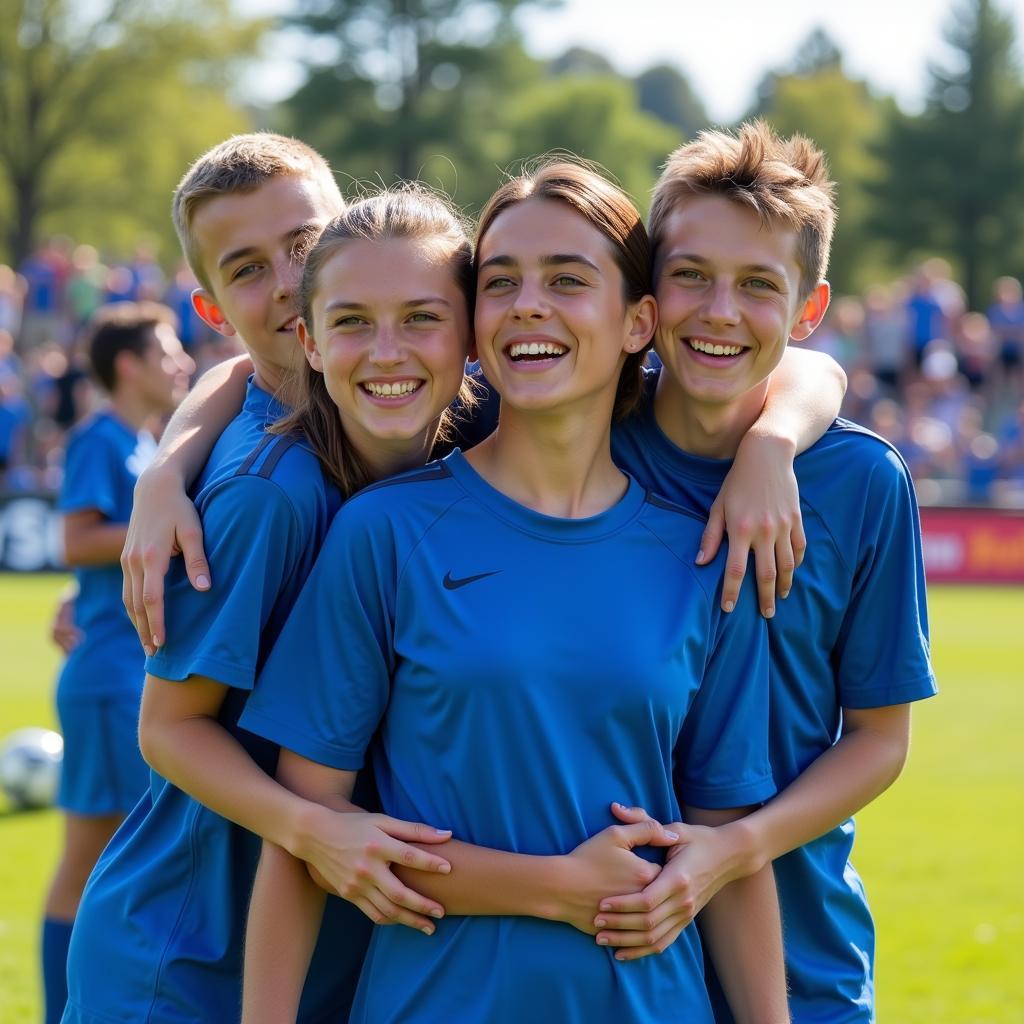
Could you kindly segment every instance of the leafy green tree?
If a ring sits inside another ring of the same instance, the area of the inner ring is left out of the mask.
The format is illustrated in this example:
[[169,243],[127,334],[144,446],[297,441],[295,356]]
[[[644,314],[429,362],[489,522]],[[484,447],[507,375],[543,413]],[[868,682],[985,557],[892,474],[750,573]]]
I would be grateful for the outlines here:
[[1013,20],[989,0],[965,0],[955,12],[945,37],[955,53],[950,63],[932,65],[929,95],[924,113],[915,116],[892,110],[884,140],[878,150],[884,172],[873,189],[877,204],[871,225],[903,257],[938,251],[949,255],[959,266],[970,306],[980,306],[994,277],[1024,263],[1024,81],[1014,57]]
[[489,115],[496,118],[502,97],[494,86],[509,84],[509,72],[515,66],[529,78],[543,73],[539,65],[524,56],[519,46],[513,14],[527,5],[555,5],[561,0],[305,0],[291,22],[308,34],[309,78],[288,103],[292,125],[343,169],[362,174],[367,168],[386,178],[423,176],[425,164],[436,163],[439,153],[457,163],[474,135],[460,137],[458,131],[468,128],[480,98],[495,104]]
[[450,193],[459,204],[476,211],[493,189],[500,169],[519,152],[508,126],[508,108],[518,91],[546,78],[543,64],[528,56],[514,39],[479,47],[458,47],[450,66],[459,70],[457,76],[426,89],[418,98],[419,116],[412,129],[408,170],[402,173],[396,154],[396,127],[389,112],[379,108],[371,82],[353,80],[332,90],[325,87],[324,77],[314,74],[286,104],[286,127],[325,154],[340,175],[343,187],[353,182],[386,183],[398,177],[415,177]]
[[779,81],[791,77],[813,77],[822,72],[842,70],[843,57],[838,45],[825,29],[819,26],[814,28],[801,42],[788,64],[784,67],[768,71],[761,79],[756,89],[756,99],[749,116],[760,116],[771,110],[774,104]]
[[594,75],[615,77],[617,73],[613,65],[604,55],[583,47],[576,46],[569,49],[559,56],[548,61],[548,71],[555,76],[579,76]]
[[635,80],[640,108],[677,129],[680,134],[679,144],[695,135],[697,131],[709,125],[709,119],[702,101],[684,74],[672,65],[658,64],[642,72]]
[[569,150],[602,166],[611,172],[644,210],[648,205],[650,188],[666,156],[679,141],[677,133],[665,123],[638,109],[634,86],[626,79],[585,77],[559,79],[557,89],[545,81],[513,97],[508,110],[509,132],[519,145],[516,156],[524,157],[556,150]]
[[77,234],[105,246],[130,244],[141,232],[169,237],[169,194],[185,166],[201,148],[246,125],[246,120],[222,98],[239,54],[252,50],[263,26],[256,23],[239,24],[230,11],[229,0],[162,2],[111,0],[84,5],[67,0],[0,0],[0,248],[16,263],[30,251],[43,229]]

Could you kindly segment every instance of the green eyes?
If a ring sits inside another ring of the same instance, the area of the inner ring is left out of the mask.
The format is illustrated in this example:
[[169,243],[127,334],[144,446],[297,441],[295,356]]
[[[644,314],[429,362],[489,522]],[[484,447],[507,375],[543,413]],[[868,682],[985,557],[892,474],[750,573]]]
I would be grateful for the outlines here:
[[[556,287],[562,288],[581,287],[586,287],[586,282],[574,275],[560,274],[550,282]],[[482,287],[483,291],[497,291],[516,286],[516,282],[508,277],[495,277],[484,283]]]
[[[339,317],[330,323],[330,329],[361,327],[368,325],[369,321],[364,317],[354,314]],[[432,324],[440,321],[440,317],[433,313],[425,311],[419,311],[409,315],[405,322],[411,324]]]
[[[699,283],[709,280],[702,272],[692,268],[679,268],[670,272],[671,277],[688,282]],[[742,280],[742,286],[755,290],[765,290],[778,291],[778,287],[770,280],[757,277]]]

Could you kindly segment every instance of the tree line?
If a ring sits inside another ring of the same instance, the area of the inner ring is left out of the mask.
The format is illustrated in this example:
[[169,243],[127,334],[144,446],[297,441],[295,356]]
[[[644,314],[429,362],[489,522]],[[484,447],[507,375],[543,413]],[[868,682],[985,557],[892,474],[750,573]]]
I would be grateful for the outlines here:
[[[565,148],[605,166],[643,205],[666,153],[710,123],[704,105],[681,68],[661,64],[629,78],[600,54],[577,48],[546,62],[527,53],[514,16],[526,6],[556,6],[560,0],[298,0],[284,22],[246,19],[226,0],[0,0],[0,259],[17,264],[46,234],[68,234],[115,252],[130,249],[141,235],[158,240],[168,261],[176,251],[168,215],[170,194],[182,170],[199,152],[232,132],[264,127],[296,134],[322,151],[351,189],[413,176],[448,190],[467,211],[474,214],[504,171],[526,156]],[[924,110],[911,114],[846,71],[840,49],[822,30],[811,31],[788,64],[765,75],[746,115],[765,117],[782,132],[803,131],[826,149],[839,189],[840,219],[830,276],[837,291],[854,291],[924,255],[945,255],[957,269],[973,306],[981,305],[995,276],[1024,273],[1024,80],[1016,56],[1013,22],[994,0],[958,0],[951,10],[946,34],[951,57],[932,65]],[[246,62],[283,37],[302,40],[305,79],[294,93],[272,110],[252,109],[239,94]]]

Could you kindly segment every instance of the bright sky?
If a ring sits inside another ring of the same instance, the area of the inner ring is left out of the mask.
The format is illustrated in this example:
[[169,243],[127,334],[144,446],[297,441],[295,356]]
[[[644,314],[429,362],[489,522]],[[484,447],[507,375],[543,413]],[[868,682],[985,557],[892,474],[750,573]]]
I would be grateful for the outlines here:
[[[714,121],[731,122],[744,113],[764,72],[788,63],[802,40],[815,26],[822,26],[841,47],[849,73],[866,79],[880,91],[893,94],[908,111],[919,107],[927,86],[927,62],[947,55],[941,32],[963,0],[860,0],[854,3],[830,3],[826,0],[739,0],[694,5],[676,0],[568,0],[560,10],[531,12],[521,18],[528,50],[539,57],[554,56],[577,44],[604,54],[619,71],[632,74],[661,61],[675,64],[690,78]],[[259,71],[257,95],[270,101],[288,94],[297,84],[296,68],[285,59],[277,59]],[[1017,28],[1017,52],[1024,63],[1024,0],[994,0],[999,8],[1013,15]],[[244,6],[247,12],[277,13],[295,8],[291,0],[252,0]]]

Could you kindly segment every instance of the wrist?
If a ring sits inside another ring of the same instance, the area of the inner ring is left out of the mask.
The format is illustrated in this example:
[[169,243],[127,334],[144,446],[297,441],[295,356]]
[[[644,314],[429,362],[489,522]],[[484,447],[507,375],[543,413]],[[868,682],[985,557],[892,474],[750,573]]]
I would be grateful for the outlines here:
[[720,828],[731,852],[728,861],[728,877],[733,880],[754,875],[764,867],[770,860],[765,850],[757,823],[751,814],[720,826]]
[[753,450],[761,453],[770,452],[791,460],[795,457],[798,447],[798,437],[793,433],[785,432],[777,422],[759,419],[751,426],[742,439],[738,447],[738,452]]
[[159,450],[153,462],[140,474],[136,482],[135,489],[136,496],[145,493],[152,493],[158,496],[169,493],[176,495],[185,490],[185,478],[183,472],[176,464],[172,454],[162,454]]
[[265,838],[284,849],[298,860],[308,861],[314,856],[318,838],[325,830],[324,815],[335,813],[322,805],[293,795],[284,808],[285,813],[275,816],[276,827],[265,834]]
[[570,892],[574,874],[572,861],[569,856],[561,855],[534,858],[538,868],[535,874],[536,885],[530,887],[530,891],[524,894],[524,914],[546,920],[564,922],[570,921],[571,915],[570,906],[565,897]]

